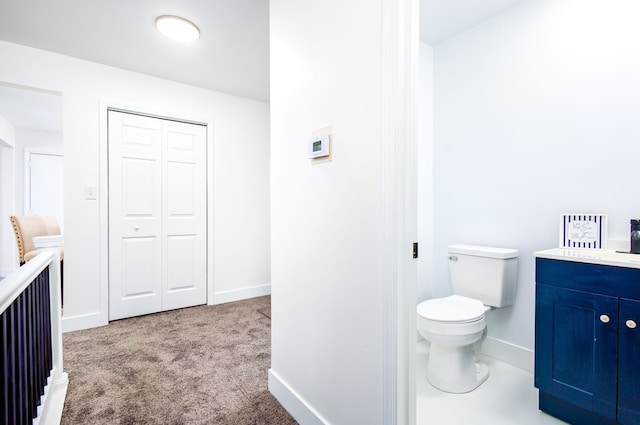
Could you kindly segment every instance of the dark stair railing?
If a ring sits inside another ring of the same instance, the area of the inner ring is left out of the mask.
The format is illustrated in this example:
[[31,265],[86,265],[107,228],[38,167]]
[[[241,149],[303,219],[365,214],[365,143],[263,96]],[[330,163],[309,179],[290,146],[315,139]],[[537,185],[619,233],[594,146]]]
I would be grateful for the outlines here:
[[59,246],[60,237],[46,237],[42,242],[39,255],[6,278],[0,282],[0,425],[5,424],[17,425],[59,422],[68,381],[62,367],[62,347],[60,318],[61,314],[60,299],[60,273],[58,256],[55,249],[49,247]]

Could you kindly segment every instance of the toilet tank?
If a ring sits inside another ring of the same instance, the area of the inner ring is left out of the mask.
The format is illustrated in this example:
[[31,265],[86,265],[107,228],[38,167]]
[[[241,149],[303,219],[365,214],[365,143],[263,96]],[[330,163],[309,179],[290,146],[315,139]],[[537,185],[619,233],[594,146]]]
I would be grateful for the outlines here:
[[448,248],[450,273],[453,289],[453,293],[482,301],[486,306],[501,307],[512,305],[515,300],[517,273],[517,261],[518,251],[514,249],[508,249],[469,245],[452,245]]

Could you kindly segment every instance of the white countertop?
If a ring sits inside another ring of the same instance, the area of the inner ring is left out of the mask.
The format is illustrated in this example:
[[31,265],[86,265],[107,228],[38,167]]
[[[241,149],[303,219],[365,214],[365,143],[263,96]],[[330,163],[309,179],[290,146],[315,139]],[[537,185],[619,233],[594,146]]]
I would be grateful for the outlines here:
[[555,248],[546,250],[534,252],[535,258],[542,258],[569,261],[597,264],[640,269],[640,254],[621,253],[611,250],[598,250],[576,249]]

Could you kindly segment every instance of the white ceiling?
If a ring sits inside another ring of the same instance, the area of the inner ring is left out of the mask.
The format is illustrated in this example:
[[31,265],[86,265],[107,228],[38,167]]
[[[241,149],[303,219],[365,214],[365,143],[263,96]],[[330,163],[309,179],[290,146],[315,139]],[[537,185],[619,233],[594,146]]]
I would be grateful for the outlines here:
[[[269,0],[110,0],[106,1],[72,0],[0,0],[0,40],[51,51],[82,59],[231,94],[269,102]],[[421,8],[420,25],[421,40],[434,45],[491,17],[525,0],[420,0]],[[43,117],[58,113],[49,109],[55,103],[55,96],[40,94],[40,102],[36,102],[35,93],[26,93],[27,101],[17,101],[12,90],[0,87],[0,115],[17,120],[14,126],[19,127],[26,123],[45,122]],[[193,21],[201,29],[201,39],[192,44],[183,44],[166,39],[154,29],[155,17],[165,14],[179,15]],[[18,116],[31,109],[35,115],[31,117]],[[50,132],[51,120],[42,129]],[[12,105],[24,105],[12,110]]]
[[[0,0],[0,39],[7,41],[63,54],[95,62],[236,95],[264,101],[269,101],[269,0],[58,0]],[[194,22],[201,29],[201,37],[197,42],[189,44],[171,41],[155,30],[155,20],[159,15],[180,15]]]
[[428,44],[435,45],[488,19],[525,0],[420,0],[420,39]]
[[62,133],[62,96],[54,93],[34,90],[15,86],[0,84],[0,115],[18,129],[28,129],[58,133]]

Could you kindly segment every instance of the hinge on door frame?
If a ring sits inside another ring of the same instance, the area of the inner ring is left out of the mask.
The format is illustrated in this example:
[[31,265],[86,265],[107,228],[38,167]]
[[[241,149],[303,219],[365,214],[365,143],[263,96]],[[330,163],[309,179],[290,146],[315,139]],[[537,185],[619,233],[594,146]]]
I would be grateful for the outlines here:
[[418,257],[418,242],[414,242],[412,251],[413,259],[417,259]]

